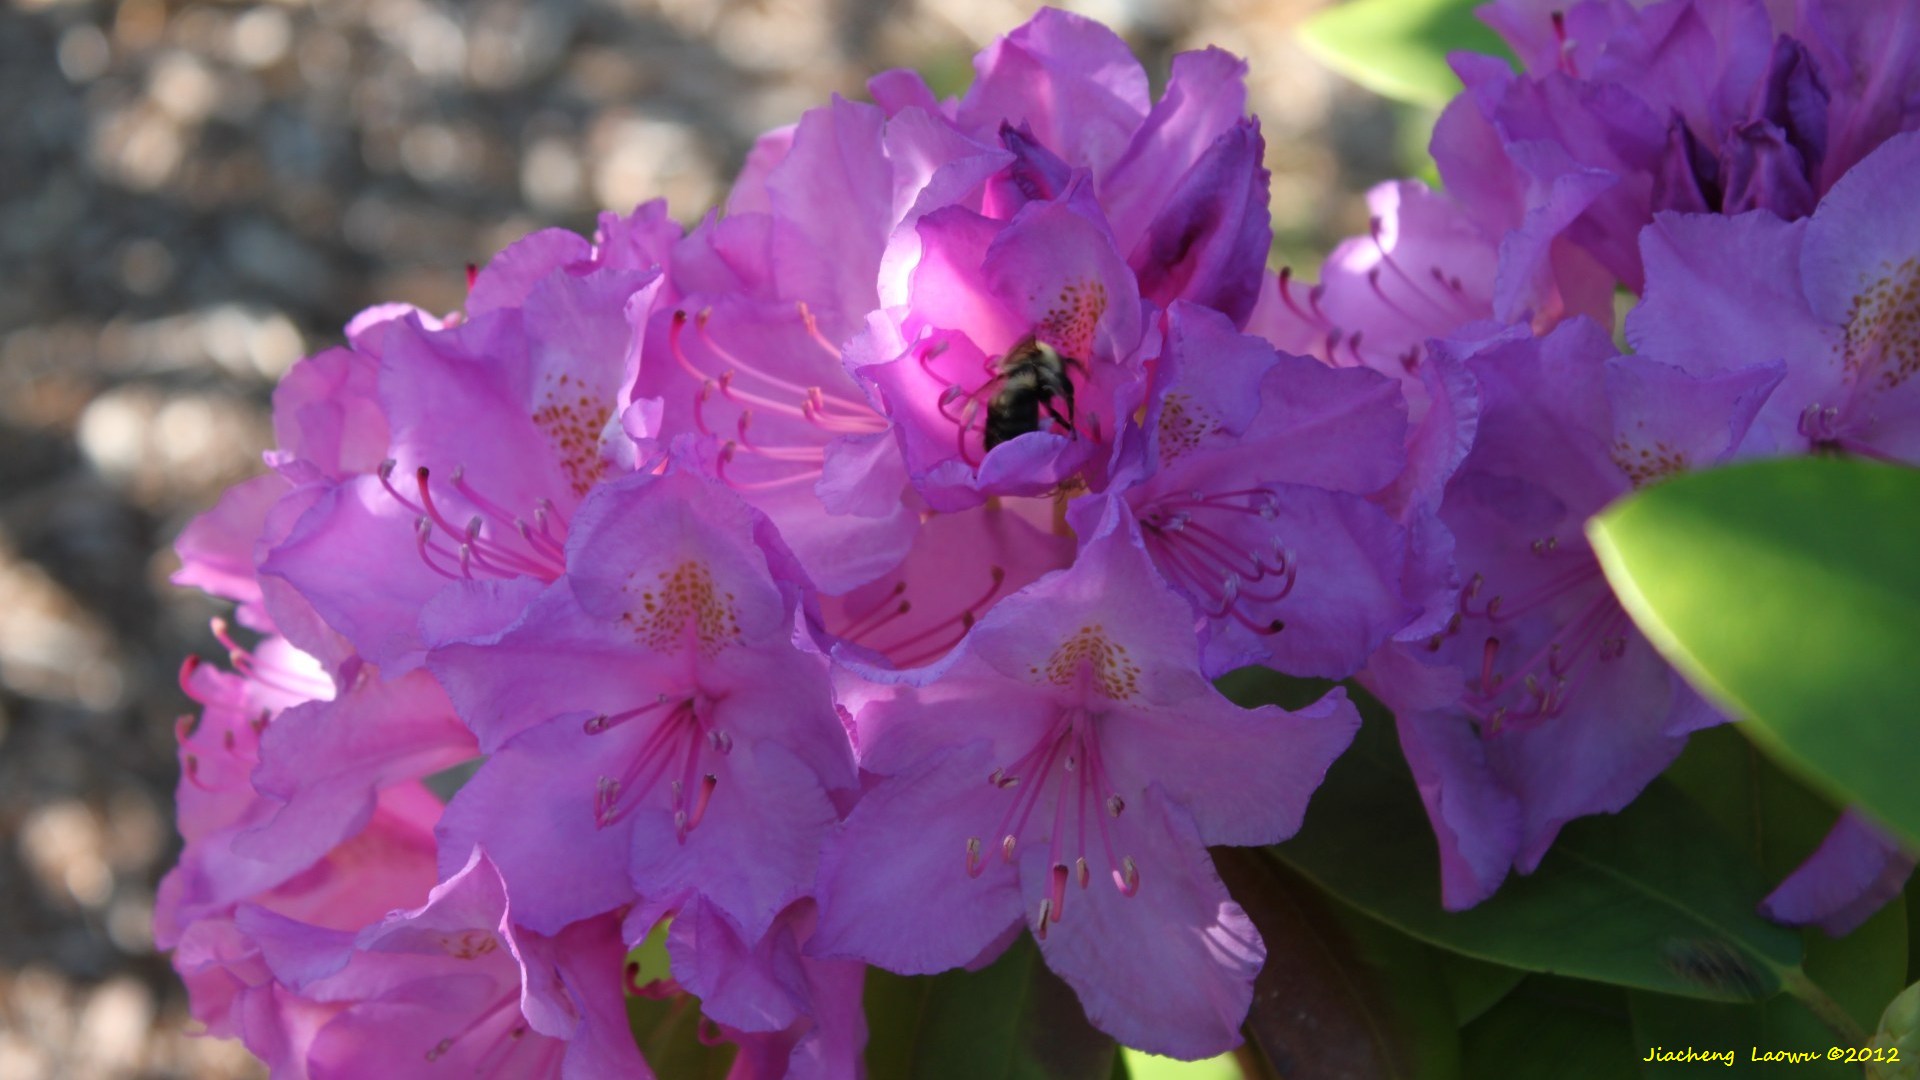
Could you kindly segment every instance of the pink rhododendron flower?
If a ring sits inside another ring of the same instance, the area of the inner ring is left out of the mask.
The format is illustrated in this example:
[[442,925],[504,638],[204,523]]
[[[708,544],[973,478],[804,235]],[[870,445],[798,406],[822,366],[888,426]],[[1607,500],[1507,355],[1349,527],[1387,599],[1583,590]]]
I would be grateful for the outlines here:
[[1516,201],[1530,210],[1551,201],[1555,190],[1582,189],[1573,214],[1552,229],[1588,253],[1629,289],[1639,292],[1644,278],[1635,236],[1658,210],[1731,214],[1762,208],[1788,221],[1807,215],[1829,187],[1883,141],[1920,125],[1914,57],[1920,53],[1920,16],[1909,8],[1822,0],[1770,7],[1759,0],[1677,0],[1640,9],[1619,0],[1587,0],[1569,8],[1526,0],[1504,0],[1488,7],[1488,19],[1521,53],[1530,71],[1517,75],[1489,56],[1455,59],[1468,91],[1450,105],[1434,136],[1433,153],[1447,184],[1484,228],[1511,227]]
[[[298,487],[281,501],[297,514],[257,557],[261,578],[284,581],[367,660],[394,676],[419,662],[418,612],[447,582],[481,577],[550,580],[560,573],[568,516],[591,487],[631,467],[634,449],[618,422],[631,382],[628,303],[643,307],[659,273],[635,249],[663,248],[662,210],[656,204],[627,219],[606,220],[598,247],[559,230],[534,234],[506,250],[475,277],[467,310],[443,322],[412,310],[377,310],[364,315],[350,334],[353,346],[304,363],[290,383],[302,396],[276,403],[276,412],[302,436],[274,459],[279,472]],[[351,444],[335,463],[315,465],[302,454],[313,445],[333,449]],[[370,453],[383,435],[388,442],[375,460]]]
[[[1144,402],[1144,363],[1158,351],[1133,274],[1122,260],[1087,185],[1080,181],[1051,200],[1029,202],[1004,223],[958,205],[923,216],[916,227],[921,250],[903,314],[875,316],[865,338],[849,344],[849,366],[885,402],[909,475],[932,509],[950,512],[978,504],[990,495],[1040,495],[1070,481],[1097,489],[1105,485],[1108,460],[1124,420]],[[1033,401],[1032,429],[1020,432],[1013,406],[1002,396],[1015,378],[1063,380],[1072,390]],[[1044,374],[1007,369],[1008,357],[1029,356]]]
[[1888,193],[1912,191],[1920,159],[1920,133],[1891,138],[1834,185],[1811,216],[1791,223],[1760,213],[1732,217],[1663,214],[1640,236],[1648,270],[1647,296],[1628,318],[1627,335],[1638,351],[1704,375],[1768,360],[1786,363],[1785,381],[1763,409],[1748,442],[1754,452],[1801,452],[1823,448],[1920,464],[1920,339],[1911,314],[1920,298],[1920,206]]
[[819,956],[854,956],[905,973],[934,972],[994,955],[1022,921],[1031,928],[1050,966],[1073,986],[1095,1025],[1140,1048],[1191,1059],[1234,1046],[1263,952],[1258,935],[1215,877],[1204,845],[1272,843],[1296,830],[1310,793],[1358,725],[1357,713],[1337,693],[1301,713],[1239,709],[1218,696],[1199,671],[1189,607],[1160,580],[1121,504],[1112,503],[1073,567],[1046,577],[993,608],[945,661],[911,675],[844,675],[862,767],[878,777],[828,846],[821,870],[819,926],[810,947]]
[[1760,365],[1704,379],[1640,358],[1617,358],[1606,335],[1590,322],[1576,319],[1537,339],[1520,327],[1435,344],[1459,356],[1474,381],[1481,408],[1474,447],[1449,483],[1439,515],[1455,539],[1458,564],[1470,577],[1447,624],[1424,643],[1394,645],[1375,656],[1367,681],[1394,710],[1405,749],[1442,848],[1443,896],[1449,909],[1470,906],[1493,892],[1511,867],[1530,873],[1565,823],[1579,816],[1622,808],[1680,752],[1688,732],[1721,721],[1639,635],[1607,587],[1583,533],[1584,521],[1616,497],[1676,470],[1706,467],[1730,457],[1781,374],[1780,365]]
[[655,903],[703,895],[757,940],[780,910],[811,888],[820,839],[839,816],[833,798],[855,786],[848,739],[834,711],[824,658],[795,637],[798,571],[766,520],[716,485],[677,467],[664,476],[638,475],[601,487],[574,518],[565,574],[529,602],[505,605],[517,614],[506,626],[475,626],[497,612],[498,589],[476,586],[470,606],[454,595],[434,618],[430,664],[492,756],[450,804],[441,831],[443,856],[477,843],[487,849],[508,886],[520,924],[544,933],[643,897]]
[[[1142,294],[1162,308],[1181,298],[1213,307],[1242,324],[1253,304],[1270,239],[1259,135],[1246,116],[1245,62],[1214,48],[1174,56],[1169,80],[1159,102],[1150,102],[1146,74],[1123,41],[1096,21],[1044,8],[1028,23],[997,41],[975,59],[976,80],[961,98],[941,104],[914,72],[887,72],[869,84],[876,102],[895,120],[916,111],[948,121],[956,132],[980,147],[1006,146],[1021,162],[998,177],[984,201],[990,216],[1005,217],[1025,202],[1057,193],[1078,169],[1090,175],[1117,249],[1140,278]],[[897,303],[903,292],[882,290],[883,302]],[[890,277],[887,287],[899,291],[906,281]],[[912,239],[896,236],[911,251]]]
[[1372,215],[1368,234],[1346,239],[1327,257],[1320,286],[1309,286],[1284,269],[1262,295],[1249,328],[1283,348],[1316,356],[1335,366],[1363,365],[1404,382],[1419,415],[1423,395],[1419,374],[1428,339],[1450,336],[1459,327],[1485,319],[1528,322],[1542,332],[1564,317],[1582,313],[1606,325],[1612,319],[1612,280],[1588,272],[1555,236],[1569,221],[1567,210],[1551,201],[1493,227],[1475,221],[1454,197],[1412,180],[1378,184],[1366,197]]
[[251,778],[258,769],[267,732],[299,710],[326,706],[334,691],[314,660],[272,637],[248,651],[228,638],[237,670],[233,675],[191,658],[182,671],[182,687],[205,706],[199,718],[183,717],[178,727],[182,776],[177,795],[180,828],[187,843],[178,863],[162,881],[155,903],[155,944],[173,951],[173,962],[188,987],[192,1014],[214,1033],[239,1037],[266,1059],[298,1032],[310,1010],[286,1002],[261,959],[259,943],[234,921],[239,906],[253,906],[335,929],[352,930],[377,920],[397,904],[418,902],[435,882],[433,831],[442,803],[411,779],[383,785],[347,826],[319,844],[257,850],[248,841],[278,818],[283,803],[256,790]]
[[[1236,1045],[1268,945],[1216,875],[1207,847],[1284,840],[1360,722],[1340,689],[1298,712],[1233,706],[1209,681],[1248,663],[1321,679],[1357,676],[1389,706],[1441,851],[1443,903],[1466,908],[1537,865],[1568,820],[1625,807],[1700,728],[1723,721],[1639,636],[1602,577],[1582,525],[1610,501],[1671,474],[1757,454],[1840,451],[1916,463],[1920,211],[1896,198],[1920,169],[1910,58],[1920,19],[1829,3],[1496,0],[1487,13],[1529,66],[1456,57],[1467,90],[1442,116],[1433,146],[1447,189],[1403,180],[1371,191],[1369,228],[1331,253],[1317,285],[1269,270],[1268,178],[1241,61],[1216,49],[1178,55],[1159,100],[1124,42],[1094,21],[1048,9],[981,52],[965,94],[942,101],[910,71],[873,79],[872,105],[837,99],[757,141],[724,206],[684,232],[658,203],[602,219],[595,238],[537,231],[474,272],[465,308],[440,318],[399,304],[369,309],[276,390],[269,472],[235,487],[180,535],[178,580],[231,600],[253,647],[217,626],[233,671],[190,661],[181,685],[203,710],[180,725],[182,859],[161,885],[154,924],[209,1031],[239,1037],[279,1075],[650,1076],[627,1012],[699,1016],[699,1038],[733,1043],[732,1079],[857,1076],[864,1067],[866,964],[912,975],[990,964],[1025,928],[1097,1027],[1135,1048],[1193,1059]],[[1848,930],[1901,888],[1913,858],[1853,812],[1762,905],[1774,919]],[[1644,293],[1621,357],[1609,335],[1618,283]],[[644,980],[627,950],[664,939],[670,974]]]
[[486,856],[476,848],[461,869],[434,888],[423,907],[397,912],[355,934],[333,932],[252,908],[239,919],[263,944],[264,955],[280,983],[329,1012],[295,1060],[270,1062],[278,1071],[320,1079],[436,1070],[482,1076],[650,1076],[626,1026],[617,920],[610,917],[575,924],[548,938],[513,925],[507,895]]
[[[1193,605],[1205,628],[1204,670],[1214,676],[1255,661],[1293,674],[1341,677],[1360,669],[1371,652],[1418,613],[1401,592],[1408,556],[1405,529],[1366,497],[1394,482],[1404,466],[1405,408],[1397,383],[1365,370],[1335,370],[1313,360],[1276,352],[1261,339],[1236,332],[1224,315],[1182,302],[1167,314],[1167,350],[1156,366],[1156,391],[1145,422],[1139,480],[1121,488],[1157,568]],[[1091,533],[1101,503],[1083,499],[1069,518]]]

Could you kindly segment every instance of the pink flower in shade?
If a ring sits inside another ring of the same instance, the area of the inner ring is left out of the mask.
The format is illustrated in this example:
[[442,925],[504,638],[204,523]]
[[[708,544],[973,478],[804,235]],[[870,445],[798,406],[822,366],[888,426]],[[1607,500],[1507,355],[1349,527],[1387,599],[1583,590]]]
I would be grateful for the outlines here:
[[1395,711],[1402,744],[1433,822],[1442,854],[1443,900],[1450,909],[1466,908],[1490,895],[1511,868],[1529,873],[1572,818],[1624,807],[1679,753],[1690,731],[1722,721],[1639,636],[1609,590],[1583,534],[1584,521],[1616,497],[1677,470],[1711,466],[1731,456],[1782,372],[1770,364],[1703,378],[1638,357],[1617,357],[1605,332],[1586,320],[1571,320],[1538,339],[1519,327],[1435,344],[1458,358],[1475,383],[1480,410],[1476,443],[1447,487],[1440,517],[1455,539],[1458,564],[1469,579],[1448,622],[1424,644],[1395,644],[1376,654],[1364,678]]
[[937,665],[908,674],[844,671],[840,677],[863,768],[876,778],[823,855],[819,887],[820,921],[808,948],[817,955],[854,957],[903,973],[930,973],[992,957],[1024,920],[1051,966],[1075,988],[1092,1022],[1131,1046],[1192,1059],[1234,1046],[1264,951],[1255,929],[1217,881],[1205,845],[1271,843],[1297,829],[1309,795],[1357,728],[1358,716],[1337,692],[1302,713],[1234,708],[1216,693],[1198,668],[1190,607],[1159,578],[1122,503],[1113,500],[1072,568],[1049,575],[989,610],[962,644]]
[[1810,217],[1790,222],[1757,212],[1732,217],[1661,213],[1639,238],[1647,269],[1646,296],[1627,319],[1627,336],[1639,352],[1705,376],[1765,361],[1784,361],[1787,371],[1780,389],[1769,398],[1748,438],[1747,450],[1758,453],[1833,450],[1920,464],[1920,338],[1912,315],[1920,299],[1920,203],[1897,193],[1913,193],[1920,164],[1920,132],[1891,138],[1835,184]]
[[[532,234],[505,251],[475,277],[466,311],[443,322],[410,310],[374,309],[348,329],[353,348],[324,354],[297,367],[276,407],[282,437],[297,430],[301,441],[271,458],[294,488],[274,510],[282,521],[256,559],[261,579],[283,582],[366,659],[394,676],[419,663],[418,611],[451,580],[514,577],[550,580],[559,574],[568,516],[591,487],[632,467],[633,447],[617,421],[631,387],[629,303],[643,311],[659,278],[649,260],[673,228],[657,203],[626,219],[608,217],[597,244],[558,230]],[[302,455],[312,447],[350,447],[318,465]]]
[[1770,6],[1759,0],[1681,0],[1642,7],[1617,0],[1588,0],[1570,7],[1541,0],[1500,0],[1483,11],[1521,54],[1529,70],[1517,75],[1494,57],[1462,56],[1454,61],[1467,89],[1437,125],[1432,152],[1449,187],[1485,229],[1511,228],[1517,208],[1543,206],[1557,190],[1571,213],[1539,234],[1559,233],[1635,293],[1642,288],[1642,264],[1632,238],[1662,210],[1736,214],[1759,208],[1787,220],[1805,216],[1836,181],[1884,140],[1920,125],[1914,57],[1920,54],[1920,16],[1908,8],[1825,0]]
[[1454,197],[1413,180],[1380,183],[1366,195],[1371,215],[1368,234],[1343,240],[1326,259],[1319,286],[1307,285],[1287,268],[1272,276],[1247,327],[1285,349],[1317,357],[1334,366],[1365,366],[1404,382],[1418,421],[1425,403],[1420,371],[1428,339],[1448,337],[1462,326],[1488,319],[1528,322],[1541,333],[1566,316],[1584,313],[1604,325],[1611,323],[1613,282],[1604,276],[1580,275],[1576,263],[1556,255],[1551,238],[1565,223],[1551,206],[1490,232],[1470,218]]
[[422,907],[398,911],[354,934],[330,931],[259,909],[245,909],[237,922],[257,939],[276,980],[306,1005],[308,1034],[293,1050],[292,1060],[271,1061],[277,1074],[330,1077],[431,1074],[495,1077],[651,1076],[627,1029],[621,974],[624,949],[619,940],[617,919],[610,916],[574,924],[551,936],[535,935],[514,924],[506,891],[484,854],[475,848],[460,870],[435,887]]
[[[1365,369],[1336,370],[1312,359],[1276,352],[1262,339],[1236,332],[1225,316],[1182,301],[1167,315],[1167,349],[1155,368],[1156,384],[1144,423],[1139,481],[1118,485],[1160,574],[1192,603],[1204,628],[1203,669],[1212,676],[1256,661],[1299,675],[1343,677],[1360,669],[1374,649],[1410,622],[1418,610],[1402,592],[1409,554],[1404,528],[1367,498],[1395,481],[1404,467],[1405,406],[1397,383]],[[1097,524],[1098,502],[1081,500],[1068,517],[1089,532]]]
[[663,476],[641,474],[603,486],[583,504],[572,525],[566,574],[528,602],[498,600],[532,583],[477,583],[449,596],[430,617],[431,666],[492,756],[451,802],[441,829],[443,855],[480,843],[501,870],[521,924],[544,934],[643,896],[661,904],[704,895],[756,940],[779,911],[811,887],[820,839],[838,816],[834,798],[852,794],[854,776],[847,737],[835,713],[824,658],[795,638],[799,572],[767,521],[717,485],[676,466]]

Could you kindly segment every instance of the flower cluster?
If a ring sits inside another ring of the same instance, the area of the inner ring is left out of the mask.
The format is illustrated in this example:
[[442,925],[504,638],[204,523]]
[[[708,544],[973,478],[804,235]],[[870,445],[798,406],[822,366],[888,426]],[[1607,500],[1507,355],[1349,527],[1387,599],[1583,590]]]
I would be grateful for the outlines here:
[[[1567,820],[1625,805],[1715,714],[1657,658],[1607,591],[1580,525],[1611,498],[1670,473],[1750,454],[1842,450],[1918,461],[1920,200],[1887,200],[1920,166],[1898,55],[1819,4],[1778,40],[1759,3],[1581,4],[1563,17],[1511,0],[1494,12],[1536,74],[1461,63],[1468,89],[1435,136],[1448,194],[1406,181],[1373,192],[1374,226],[1333,253],[1319,286],[1268,271],[1267,175],[1238,60],[1216,49],[1179,55],[1158,101],[1126,45],[1099,24],[1047,10],[979,55],[973,87],[944,102],[907,71],[875,78],[871,105],[838,100],[759,140],[722,211],[683,231],[658,203],[602,219],[594,238],[536,232],[476,270],[462,311],[372,308],[280,385],[267,473],[237,487],[181,535],[179,580],[236,602],[228,669],[190,660],[181,683],[203,711],[180,725],[182,861],[165,882],[155,924],[210,1031],[240,1037],[280,1074],[647,1075],[627,1022],[627,998],[696,996],[707,1037],[737,1045],[736,1075],[856,1076],[865,964],[912,975],[989,962],[1025,929],[1097,1027],[1142,1050],[1195,1059],[1237,1044],[1265,945],[1215,874],[1207,847],[1283,841],[1360,721],[1341,689],[1296,712],[1231,704],[1211,681],[1243,665],[1364,684],[1391,706],[1442,848],[1446,902],[1469,906],[1536,864]],[[1857,922],[1912,865],[1852,818],[1820,856],[1852,871],[1844,897],[1811,871],[1772,898],[1782,918]],[[1645,291],[1620,356],[1610,335],[1615,282]],[[645,981],[627,952],[664,929],[671,977]],[[1684,49],[1720,58],[1706,87]]]

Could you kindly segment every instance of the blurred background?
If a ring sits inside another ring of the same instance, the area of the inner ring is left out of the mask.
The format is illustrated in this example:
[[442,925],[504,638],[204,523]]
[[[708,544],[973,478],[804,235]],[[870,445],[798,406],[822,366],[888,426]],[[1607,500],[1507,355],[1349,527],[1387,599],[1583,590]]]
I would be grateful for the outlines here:
[[[300,356],[338,341],[343,322],[367,304],[397,300],[448,311],[464,299],[464,268],[537,226],[591,229],[594,211],[665,195],[682,221],[695,220],[719,199],[754,136],[891,66],[915,66],[944,94],[965,88],[972,52],[1033,10],[1010,0],[351,0],[219,3],[8,0],[0,9],[0,1021],[0,1078],[260,1075],[238,1045],[192,1037],[183,992],[150,938],[154,885],[172,862],[173,720],[190,708],[174,677],[185,654],[221,655],[206,627],[222,605],[170,585],[172,537],[226,485],[256,471],[271,434],[266,409],[273,382]],[[1417,167],[1431,116],[1392,106],[1332,74],[1299,47],[1295,28],[1326,0],[1107,0],[1066,5],[1115,26],[1138,50],[1159,90],[1173,52],[1214,43],[1246,57],[1272,169],[1277,258],[1311,270],[1336,239],[1365,229],[1364,188]]]

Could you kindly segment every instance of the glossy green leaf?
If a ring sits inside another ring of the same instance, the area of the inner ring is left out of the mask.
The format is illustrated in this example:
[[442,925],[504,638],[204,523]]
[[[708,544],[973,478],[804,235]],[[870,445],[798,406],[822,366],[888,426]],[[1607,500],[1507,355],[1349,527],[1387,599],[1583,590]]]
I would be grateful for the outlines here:
[[1446,53],[1462,50],[1503,55],[1510,53],[1498,35],[1477,20],[1472,12],[1481,0],[1352,0],[1323,11],[1303,25],[1300,32],[1304,44],[1330,67],[1376,93],[1396,100],[1439,107],[1461,90],[1461,84],[1446,63]]
[[1556,1080],[1628,1080],[1636,1075],[1636,1062],[1646,1052],[1636,1047],[1628,1022],[1625,1002],[1620,992],[1612,988],[1535,975],[1528,978],[1484,1015],[1465,1028],[1463,1038],[1468,1075],[1478,1078],[1552,1077]]
[[1214,851],[1215,865],[1235,898],[1255,924],[1267,948],[1267,960],[1255,984],[1254,999],[1245,1026],[1248,1043],[1282,1076],[1353,1076],[1434,1080],[1459,1077],[1457,1029],[1431,949],[1360,914],[1337,908],[1293,872],[1254,849],[1219,848]]
[[1353,748],[1333,765],[1297,837],[1272,849],[1280,858],[1342,901],[1425,942],[1495,964],[1674,994],[1720,1000],[1758,1000],[1776,993],[1798,970],[1801,948],[1796,934],[1763,921],[1753,909],[1767,888],[1757,866],[1697,806],[1665,782],[1657,782],[1622,813],[1585,818],[1568,826],[1535,874],[1511,878],[1493,898],[1465,912],[1448,913],[1440,906],[1438,857],[1428,821],[1383,708],[1358,694],[1366,720]]
[[1920,564],[1920,470],[1853,459],[1810,457],[1775,460],[1679,476],[1624,499],[1588,524],[1593,546],[1622,604],[1651,642],[1705,694],[1745,721],[1749,736],[1841,802],[1856,804],[1920,845],[1920,742],[1913,729],[1920,689]]
[[865,1004],[870,1032],[867,1056],[869,1076],[878,1080],[912,1077],[916,1080],[966,1080],[986,1076],[1023,1080],[1109,1080],[1115,1073],[1116,1044],[1088,1024],[1073,992],[1048,969],[1030,938],[1023,933],[998,960],[977,972],[955,971],[932,977],[905,978],[872,968],[865,987]]

